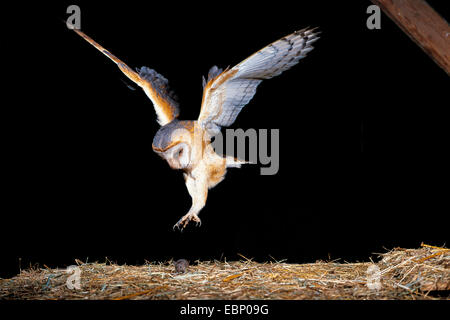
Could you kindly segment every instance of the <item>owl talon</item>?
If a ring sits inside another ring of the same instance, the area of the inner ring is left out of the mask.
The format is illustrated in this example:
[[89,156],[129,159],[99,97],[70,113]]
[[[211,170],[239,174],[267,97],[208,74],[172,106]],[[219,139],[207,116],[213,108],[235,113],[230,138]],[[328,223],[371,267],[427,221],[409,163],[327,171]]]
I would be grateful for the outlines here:
[[196,214],[190,213],[191,214],[187,214],[184,216],[173,226],[173,230],[175,230],[175,228],[178,228],[178,230],[183,231],[183,230],[191,220],[195,221],[196,222],[196,226],[201,226],[201,221]]

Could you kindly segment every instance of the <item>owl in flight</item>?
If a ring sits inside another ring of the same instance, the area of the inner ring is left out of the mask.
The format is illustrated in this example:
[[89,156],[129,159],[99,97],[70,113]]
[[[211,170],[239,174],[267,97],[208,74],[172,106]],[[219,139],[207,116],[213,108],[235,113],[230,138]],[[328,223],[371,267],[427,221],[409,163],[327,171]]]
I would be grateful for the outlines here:
[[198,216],[206,202],[208,191],[224,179],[227,167],[239,167],[243,162],[229,156],[222,156],[216,153],[211,144],[211,138],[220,131],[220,128],[232,125],[241,110],[255,95],[257,86],[265,79],[269,79],[278,75],[294,66],[313,49],[312,45],[318,38],[318,33],[313,29],[306,28],[295,32],[272,43],[255,53],[234,67],[223,70],[213,66],[209,71],[207,80],[203,79],[203,94],[199,117],[195,120],[178,120],[179,106],[174,95],[168,87],[168,80],[154,70],[147,67],[143,67],[134,71],[124,63],[80,30],[72,29],[79,35],[117,64],[120,70],[130,79],[142,88],[153,104],[160,127],[153,140],[152,147],[153,151],[166,160],[171,168],[182,170],[185,179],[185,183],[192,200],[192,205],[188,213],[173,226],[182,230],[192,219],[200,226],[201,222]]

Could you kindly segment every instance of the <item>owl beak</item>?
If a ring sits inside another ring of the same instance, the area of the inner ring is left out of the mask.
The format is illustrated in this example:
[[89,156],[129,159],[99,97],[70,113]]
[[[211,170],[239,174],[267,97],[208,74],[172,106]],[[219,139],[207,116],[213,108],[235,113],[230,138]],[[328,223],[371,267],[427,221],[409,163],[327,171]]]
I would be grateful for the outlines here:
[[171,169],[179,169],[179,165],[178,167],[174,162],[175,161],[168,161],[170,160],[167,161]]

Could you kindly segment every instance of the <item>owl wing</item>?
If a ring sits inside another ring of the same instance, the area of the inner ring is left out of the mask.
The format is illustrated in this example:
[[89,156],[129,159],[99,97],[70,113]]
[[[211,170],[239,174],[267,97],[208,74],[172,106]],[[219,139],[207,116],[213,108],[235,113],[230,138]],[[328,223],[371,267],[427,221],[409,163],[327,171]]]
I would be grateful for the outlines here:
[[312,45],[318,38],[318,33],[313,29],[305,29],[295,32],[272,43],[252,55],[237,65],[230,69],[223,71],[215,66],[210,69],[208,76],[208,81],[203,80],[203,95],[201,109],[198,121],[202,128],[212,133],[216,133],[222,127],[226,127],[233,124],[240,111],[252,98],[255,95],[257,86],[265,79],[269,79],[278,75],[296,65],[307,53],[313,49]]
[[117,64],[120,70],[130,79],[142,88],[153,104],[157,117],[158,122],[161,126],[170,122],[179,115],[179,107],[174,94],[170,90],[168,86],[168,80],[154,70],[146,67],[143,67],[135,72],[124,63],[80,30],[73,29],[75,32]]

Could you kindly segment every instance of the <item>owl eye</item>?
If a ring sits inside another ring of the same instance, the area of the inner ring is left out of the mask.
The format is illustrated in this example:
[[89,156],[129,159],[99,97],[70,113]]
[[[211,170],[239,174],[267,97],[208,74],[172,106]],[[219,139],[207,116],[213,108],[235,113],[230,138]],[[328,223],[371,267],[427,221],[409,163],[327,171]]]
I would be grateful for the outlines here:
[[177,153],[177,156],[178,158],[182,156],[183,152],[183,149],[179,149],[181,150]]

